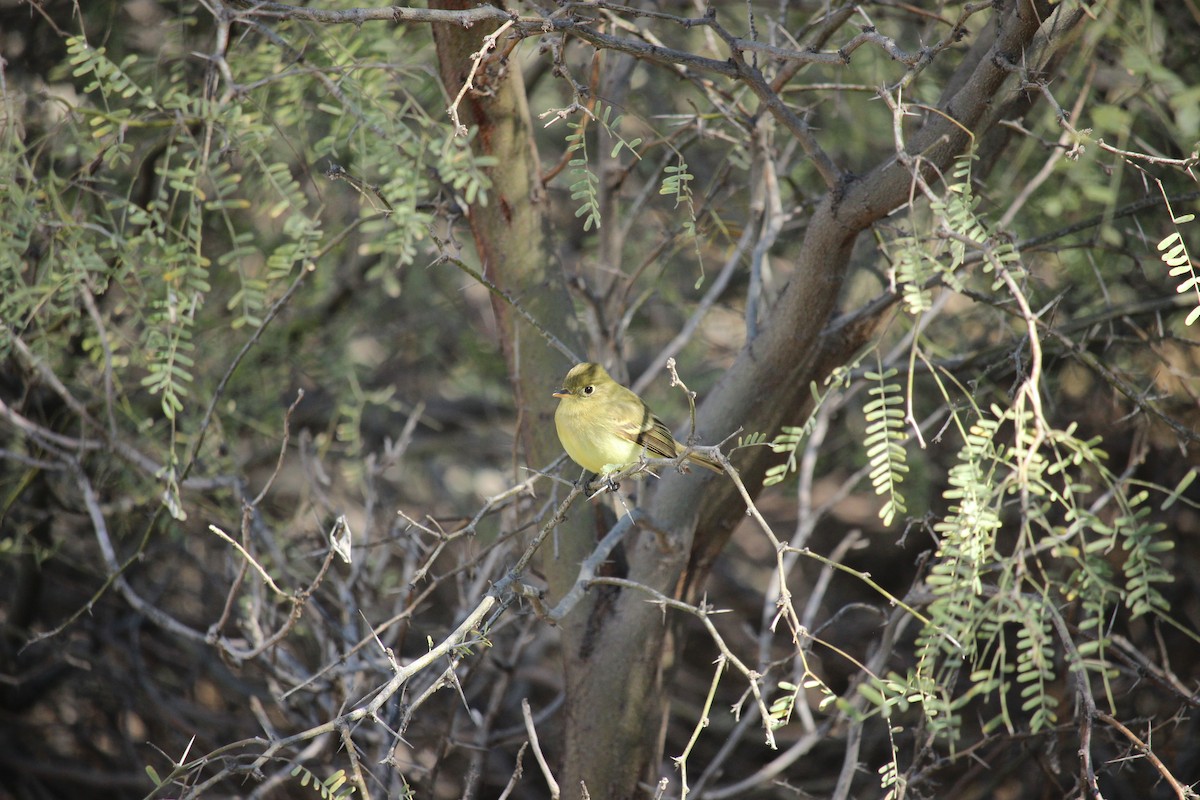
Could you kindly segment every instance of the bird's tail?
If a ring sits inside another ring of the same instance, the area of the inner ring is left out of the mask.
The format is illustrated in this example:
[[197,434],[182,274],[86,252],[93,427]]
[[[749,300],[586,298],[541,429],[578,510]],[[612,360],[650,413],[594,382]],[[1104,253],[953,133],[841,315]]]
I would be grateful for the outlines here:
[[725,470],[719,462],[703,454],[694,451],[687,454],[687,460],[718,474],[724,474]]

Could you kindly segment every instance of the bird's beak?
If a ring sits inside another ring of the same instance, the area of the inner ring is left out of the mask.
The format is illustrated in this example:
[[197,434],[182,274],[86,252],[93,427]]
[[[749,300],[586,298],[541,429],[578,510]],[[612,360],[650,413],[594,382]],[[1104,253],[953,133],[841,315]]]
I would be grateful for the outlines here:
[[561,399],[565,398],[570,396],[570,392],[563,388],[551,394],[553,397]]

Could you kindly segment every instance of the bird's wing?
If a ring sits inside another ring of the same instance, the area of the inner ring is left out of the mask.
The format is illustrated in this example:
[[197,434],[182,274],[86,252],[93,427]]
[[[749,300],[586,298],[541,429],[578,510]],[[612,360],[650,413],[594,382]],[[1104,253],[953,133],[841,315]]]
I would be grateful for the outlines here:
[[618,435],[645,448],[650,457],[673,458],[678,455],[674,439],[670,431],[661,420],[647,410],[638,424],[622,423],[615,425]]
[[[619,436],[645,448],[649,457],[676,458],[683,450],[664,423],[651,413],[647,411],[639,425],[625,424],[613,424]],[[692,452],[688,454],[688,460],[718,474],[723,473],[724,469],[719,462],[697,452]]]

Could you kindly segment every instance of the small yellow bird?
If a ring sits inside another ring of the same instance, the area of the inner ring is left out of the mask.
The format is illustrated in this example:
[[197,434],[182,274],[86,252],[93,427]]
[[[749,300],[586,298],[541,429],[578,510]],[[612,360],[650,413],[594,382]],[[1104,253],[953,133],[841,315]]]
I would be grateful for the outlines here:
[[[572,460],[588,471],[599,474],[605,469],[633,464],[645,453],[649,457],[676,458],[686,450],[637,394],[616,382],[600,364],[586,362],[575,365],[566,375],[562,388],[552,394],[560,400],[555,415],[555,423],[560,442]],[[686,459],[716,473],[725,472],[720,463],[698,452],[689,452]]]

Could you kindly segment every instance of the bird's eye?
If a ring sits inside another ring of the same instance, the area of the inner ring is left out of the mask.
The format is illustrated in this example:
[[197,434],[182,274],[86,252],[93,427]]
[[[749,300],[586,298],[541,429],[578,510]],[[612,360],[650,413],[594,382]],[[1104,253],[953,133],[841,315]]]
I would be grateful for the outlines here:
[[584,387],[583,391],[584,395],[589,395],[594,394],[595,386],[591,385],[587,385],[589,386]]

